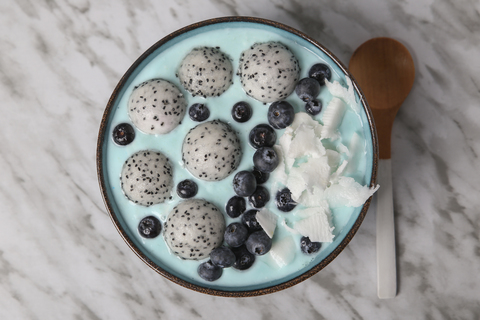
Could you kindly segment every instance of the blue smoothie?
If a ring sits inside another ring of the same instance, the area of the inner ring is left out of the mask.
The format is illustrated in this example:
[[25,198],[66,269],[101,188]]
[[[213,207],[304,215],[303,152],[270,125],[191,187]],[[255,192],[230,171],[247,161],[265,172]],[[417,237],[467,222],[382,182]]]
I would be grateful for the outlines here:
[[[194,180],[200,188],[195,198],[202,198],[217,206],[224,214],[227,225],[241,218],[231,219],[225,212],[225,204],[235,194],[232,187],[233,174],[220,181],[214,182],[197,179],[186,170],[182,161],[182,143],[187,132],[197,124],[186,115],[180,125],[168,134],[160,135],[149,135],[136,130],[135,140],[127,146],[118,146],[112,141],[111,132],[115,126],[123,122],[131,123],[127,110],[127,101],[135,86],[149,79],[160,78],[173,82],[183,93],[189,106],[195,103],[202,103],[208,106],[211,113],[208,120],[218,119],[230,125],[237,133],[241,141],[243,155],[236,172],[253,168],[253,156],[255,149],[249,145],[248,135],[253,126],[267,122],[268,105],[258,101],[246,95],[237,76],[233,76],[233,84],[219,97],[194,97],[184,89],[175,75],[182,60],[193,48],[201,46],[219,47],[232,61],[233,68],[237,71],[241,53],[256,42],[278,41],[287,46],[298,59],[301,70],[300,78],[307,77],[309,68],[316,63],[324,63],[330,66],[332,73],[332,80],[346,85],[345,75],[329,56],[305,40],[285,31],[265,25],[240,22],[233,22],[207,26],[190,31],[166,43],[147,57],[131,75],[116,100],[108,122],[104,144],[104,166],[108,195],[115,214],[129,238],[149,259],[166,271],[184,280],[202,286],[227,291],[253,290],[278,284],[300,275],[324,259],[340,244],[352,227],[362,208],[341,207],[332,209],[332,222],[335,237],[332,243],[323,243],[321,250],[313,256],[304,254],[299,250],[300,235],[291,233],[282,225],[282,219],[292,226],[298,217],[293,212],[286,214],[276,208],[273,193],[266,207],[279,216],[273,242],[291,235],[297,245],[292,262],[280,268],[269,254],[257,257],[252,267],[243,271],[232,268],[225,268],[220,279],[213,282],[206,282],[198,276],[197,269],[201,261],[182,260],[170,252],[162,235],[152,239],[144,239],[137,231],[139,220],[152,214],[163,223],[171,210],[182,200],[174,191],[170,201],[148,207],[134,204],[125,197],[120,184],[120,173],[127,158],[137,151],[149,149],[159,151],[169,158],[173,171],[174,186],[184,179]],[[372,138],[365,111],[355,112],[349,107],[339,128],[342,137],[330,147],[340,143],[348,146],[354,133],[359,134],[363,146],[354,177],[357,182],[363,185],[370,185],[373,164]],[[246,101],[253,107],[253,117],[245,123],[236,123],[231,116],[231,108],[238,101]],[[304,103],[294,93],[285,99],[294,106],[296,112],[304,112]],[[325,107],[333,97],[324,85],[318,98]],[[270,180],[264,184],[269,191],[275,182]],[[322,111],[315,119],[322,123]],[[277,130],[277,140],[284,130]],[[302,210],[300,205],[295,210]]]

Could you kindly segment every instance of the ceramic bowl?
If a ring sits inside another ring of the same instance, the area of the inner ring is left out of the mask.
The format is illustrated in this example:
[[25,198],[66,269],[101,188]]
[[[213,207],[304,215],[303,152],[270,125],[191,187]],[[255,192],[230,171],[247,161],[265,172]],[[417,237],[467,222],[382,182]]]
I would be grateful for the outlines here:
[[[134,142],[127,146],[117,146],[112,139],[112,131],[115,125],[122,122],[130,122],[126,109],[128,97],[135,85],[152,78],[164,78],[176,84],[184,93],[189,105],[195,102],[205,102],[213,108],[217,105],[225,106],[225,113],[229,114],[234,103],[247,98],[254,110],[266,110],[268,106],[245,96],[235,75],[232,87],[219,97],[211,98],[193,97],[183,89],[175,75],[176,70],[181,60],[193,47],[202,45],[217,46],[231,58],[234,69],[238,67],[239,54],[254,43],[270,39],[283,42],[296,54],[300,55],[299,61],[303,70],[315,60],[329,64],[334,78],[344,83],[347,76],[352,79],[356,97],[362,109],[353,119],[365,138],[366,153],[363,161],[365,168],[360,179],[365,185],[374,186],[376,179],[378,148],[375,128],[371,113],[362,93],[345,66],[323,45],[299,31],[279,23],[263,19],[248,17],[225,17],[196,23],[171,33],[156,43],[137,59],[121,79],[108,102],[100,126],[97,149],[97,168],[100,187],[108,213],[121,236],[137,256],[159,274],[181,286],[203,293],[220,296],[237,297],[257,296],[283,290],[301,282],[316,274],[331,262],[348,244],[362,223],[370,203],[370,198],[363,206],[349,210],[333,218],[335,239],[330,243],[324,243],[319,253],[313,257],[307,259],[298,266],[290,270],[274,267],[261,257],[255,262],[258,266],[247,271],[225,270],[221,278],[212,282],[203,281],[196,273],[197,261],[185,261],[171,256],[162,236],[153,239],[143,239],[137,232],[138,221],[144,216],[154,215],[164,222],[168,213],[180,199],[175,194],[169,203],[147,207],[137,206],[126,199],[122,192],[119,179],[121,168],[126,159],[135,152],[146,148],[161,149],[170,154],[172,161],[181,169],[181,143],[185,132],[196,124],[186,116],[182,124],[169,135],[146,135],[137,130]],[[223,210],[227,200],[215,194],[200,194]],[[231,177],[212,190],[230,190]],[[176,169],[177,181],[189,177],[187,170]],[[303,53],[309,56],[311,61],[303,61]],[[245,152],[253,153],[246,144]],[[231,119],[224,119],[235,125]],[[223,191],[232,196],[233,192]]]

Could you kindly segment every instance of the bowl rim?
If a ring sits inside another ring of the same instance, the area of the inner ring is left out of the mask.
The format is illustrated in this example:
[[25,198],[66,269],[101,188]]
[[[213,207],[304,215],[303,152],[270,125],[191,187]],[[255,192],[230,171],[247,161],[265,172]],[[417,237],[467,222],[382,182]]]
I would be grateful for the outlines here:
[[341,242],[327,257],[307,271],[296,277],[281,283],[264,288],[239,291],[228,291],[199,286],[184,280],[166,271],[151,260],[136,246],[123,229],[115,213],[108,197],[103,166],[103,150],[104,144],[103,139],[105,135],[109,118],[114,106],[115,100],[128,79],[137,67],[156,50],[169,41],[187,32],[210,25],[231,22],[245,22],[270,26],[289,32],[307,41],[323,52],[333,60],[346,76],[350,77],[355,90],[359,96],[368,121],[372,140],[373,161],[370,187],[376,185],[378,158],[378,141],[376,129],[372,113],[363,93],[354,78],[341,61],[319,42],[300,31],[281,23],[263,18],[244,16],[227,16],[204,20],[188,25],[169,34],[158,41],[148,49],[132,64],[119,81],[109,99],[101,120],[96,149],[96,160],[97,176],[102,197],[108,213],[115,227],[132,251],[145,263],[152,269],[167,279],[185,288],[198,292],[215,296],[230,297],[249,297],[265,295],[289,288],[311,277],[324,268],[340,254],[351,240],[358,230],[365,217],[372,199],[372,196],[365,202],[362,209],[352,227]]

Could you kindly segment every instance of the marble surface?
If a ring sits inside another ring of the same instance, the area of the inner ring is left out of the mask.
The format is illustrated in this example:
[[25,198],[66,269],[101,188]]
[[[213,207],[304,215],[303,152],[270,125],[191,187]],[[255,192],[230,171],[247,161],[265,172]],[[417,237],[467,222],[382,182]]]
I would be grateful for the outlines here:
[[[480,319],[480,218],[479,214],[480,148],[480,107],[480,3],[475,1],[419,0],[390,1],[372,0],[357,1],[271,0],[262,2],[251,0],[102,1],[76,0],[3,0],[0,4],[0,96],[1,100],[0,151],[0,216],[0,319],[223,319],[228,317],[243,319]],[[376,291],[375,210],[372,206],[358,233],[340,256],[314,277],[290,289],[258,298],[233,299],[208,296],[184,289],[158,275],[137,258],[120,237],[106,212],[97,182],[95,159],[97,132],[107,100],[122,75],[138,56],[166,34],[186,25],[209,18],[229,15],[256,16],[279,21],[305,32],[325,45],[346,64],[356,47],[372,37],[387,36],[403,42],[412,52],[417,72],[413,89],[399,112],[394,128],[392,145],[399,290],[395,299],[379,300]]]

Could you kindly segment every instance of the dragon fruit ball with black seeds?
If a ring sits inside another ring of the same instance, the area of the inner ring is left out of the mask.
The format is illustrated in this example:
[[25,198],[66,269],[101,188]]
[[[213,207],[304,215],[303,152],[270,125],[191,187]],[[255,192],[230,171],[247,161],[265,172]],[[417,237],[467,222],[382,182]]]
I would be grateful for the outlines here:
[[202,180],[209,181],[220,181],[228,176],[236,170],[240,162],[242,154],[241,145],[240,141],[237,135],[229,125],[219,120],[212,120],[198,125],[190,130],[184,138],[182,149],[182,159],[185,166],[192,175]]
[[187,54],[182,61],[177,73],[179,79],[184,88],[194,96],[211,97],[219,96],[227,90],[233,82],[232,80],[233,74],[233,68],[229,57],[217,48],[213,47],[197,47]]
[[137,204],[145,206],[149,206],[161,203],[172,198],[171,192],[173,187],[173,171],[168,158],[160,152],[151,150],[144,150],[135,153],[128,158],[123,165],[120,178],[122,190],[127,198]]
[[250,96],[264,103],[272,102],[284,99],[290,95],[294,90],[296,84],[299,79],[300,69],[298,61],[294,54],[283,44],[278,42],[267,42],[263,43],[256,43],[242,53],[240,57],[240,62],[238,71],[243,89]]
[[223,242],[225,229],[225,220],[223,215],[219,209],[208,201],[201,199],[189,199],[179,203],[169,214],[164,224],[164,238],[172,253],[183,259],[190,260],[201,260],[209,257],[212,250],[221,246]]
[[128,114],[134,125],[141,131],[148,134],[167,134],[178,126],[183,119],[186,111],[187,103],[181,91],[173,84],[167,80],[159,79],[152,79],[142,83],[134,88],[132,93],[129,98],[128,103]]

